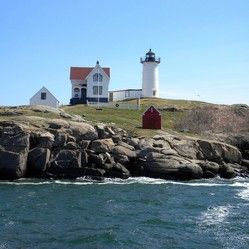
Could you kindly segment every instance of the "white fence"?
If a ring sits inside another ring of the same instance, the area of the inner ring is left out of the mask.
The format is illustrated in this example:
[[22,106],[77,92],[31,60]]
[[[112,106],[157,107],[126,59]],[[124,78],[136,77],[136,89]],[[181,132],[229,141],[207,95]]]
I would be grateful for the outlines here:
[[100,103],[96,102],[89,102],[88,100],[87,105],[90,106],[98,108],[108,108],[123,109],[140,110],[140,104],[134,104],[123,102],[114,102],[104,103],[98,102]]

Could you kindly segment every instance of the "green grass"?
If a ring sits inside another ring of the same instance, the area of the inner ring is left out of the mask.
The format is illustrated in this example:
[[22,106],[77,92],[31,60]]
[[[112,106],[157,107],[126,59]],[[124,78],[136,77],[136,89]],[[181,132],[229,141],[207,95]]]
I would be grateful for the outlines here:
[[[194,101],[178,100],[172,100],[151,98],[149,99],[141,99],[141,110],[135,110],[112,108],[102,108],[102,110],[98,110],[94,107],[89,107],[85,105],[65,106],[62,108],[67,112],[73,114],[84,116],[86,120],[91,121],[95,123],[99,122],[108,123],[113,123],[117,126],[126,130],[135,135],[142,136],[150,136],[154,135],[158,132],[157,130],[143,129],[141,128],[142,122],[142,114],[149,106],[153,105],[157,107],[174,106],[181,109],[190,109],[197,106],[205,105],[208,103]],[[162,111],[162,130],[174,130],[174,120],[178,120],[185,112],[170,112]],[[129,100],[131,101],[126,101],[127,103],[136,104],[137,100]]]
[[[154,98],[140,99],[141,106],[141,110],[122,109],[116,108],[102,108],[102,110],[98,110],[94,107],[90,107],[85,105],[63,106],[62,105],[62,109],[67,113],[82,116],[88,121],[94,124],[98,123],[102,123],[113,124],[118,127],[125,129],[133,135],[144,136],[152,136],[158,133],[158,130],[144,129],[141,128],[142,124],[142,114],[149,106],[153,105],[159,107],[173,106],[183,110],[182,112],[170,112],[162,111],[162,130],[169,131],[174,131],[174,122],[180,119],[186,112],[186,110],[199,106],[208,105],[212,105],[207,103],[195,101],[177,100]],[[5,116],[1,115],[5,110],[0,108],[0,120],[25,120],[25,116],[33,116],[45,118],[56,118],[63,119],[58,113],[48,112],[36,112],[29,108],[18,108],[17,111],[23,114],[19,116],[14,115],[10,116]],[[137,100],[124,101],[130,104],[136,104]]]

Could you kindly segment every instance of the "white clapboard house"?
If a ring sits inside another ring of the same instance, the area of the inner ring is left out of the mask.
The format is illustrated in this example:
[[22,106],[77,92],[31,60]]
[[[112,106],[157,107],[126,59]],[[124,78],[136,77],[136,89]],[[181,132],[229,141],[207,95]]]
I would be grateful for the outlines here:
[[110,68],[106,67],[100,67],[98,60],[95,67],[71,67],[70,72],[70,77],[72,89],[70,104],[85,104],[88,102],[100,102],[104,103],[108,102],[108,93],[110,77]]
[[42,87],[30,100],[30,104],[31,106],[38,105],[42,105],[51,107],[56,108],[60,107],[59,106],[59,102],[55,96],[45,87]]

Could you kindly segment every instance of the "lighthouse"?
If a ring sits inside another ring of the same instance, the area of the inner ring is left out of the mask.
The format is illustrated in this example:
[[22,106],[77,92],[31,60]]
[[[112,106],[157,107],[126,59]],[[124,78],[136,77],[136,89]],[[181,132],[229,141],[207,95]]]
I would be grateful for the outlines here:
[[160,62],[160,58],[157,58],[155,54],[150,50],[146,54],[144,58],[140,58],[140,62],[143,64],[142,81],[142,97],[159,97],[159,86],[158,69],[158,65]]

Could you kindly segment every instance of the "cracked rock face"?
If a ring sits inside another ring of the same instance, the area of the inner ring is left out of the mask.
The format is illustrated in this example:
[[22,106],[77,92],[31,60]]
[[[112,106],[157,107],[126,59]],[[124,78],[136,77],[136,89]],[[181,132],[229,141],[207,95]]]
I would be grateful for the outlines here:
[[87,176],[97,179],[104,177],[113,177],[126,178],[132,176],[143,176],[167,179],[184,180],[214,177],[218,175],[225,178],[231,178],[237,176],[248,176],[249,162],[244,156],[246,152],[241,152],[241,144],[247,144],[246,137],[240,139],[240,145],[239,149],[235,146],[220,142],[169,134],[159,135],[150,138],[142,137],[129,137],[125,131],[119,128],[109,127],[104,124],[93,126],[85,122],[47,120],[47,124],[43,119],[42,125],[31,128],[31,126],[16,122],[0,121],[0,179],[14,179],[22,177],[38,177],[67,178],[74,179],[78,177]]
[[21,126],[19,126],[15,123],[10,124],[6,124],[5,128],[0,126],[0,178],[5,179],[14,179],[19,178],[24,176],[26,172],[26,167],[28,155],[29,147],[30,145],[29,140],[30,136],[29,133],[24,132]]

